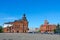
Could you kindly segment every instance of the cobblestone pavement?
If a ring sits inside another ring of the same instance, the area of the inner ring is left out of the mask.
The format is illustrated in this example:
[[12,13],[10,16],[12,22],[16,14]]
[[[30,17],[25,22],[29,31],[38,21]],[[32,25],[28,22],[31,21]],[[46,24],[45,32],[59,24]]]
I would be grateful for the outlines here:
[[60,40],[60,35],[52,34],[42,34],[38,33],[40,34],[36,33],[37,34],[29,33],[0,33],[0,40]]

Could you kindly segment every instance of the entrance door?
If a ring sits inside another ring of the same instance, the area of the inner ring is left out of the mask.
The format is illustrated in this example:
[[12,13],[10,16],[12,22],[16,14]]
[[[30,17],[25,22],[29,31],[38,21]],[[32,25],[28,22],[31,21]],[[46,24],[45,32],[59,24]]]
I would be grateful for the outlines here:
[[19,33],[19,31],[16,32]]

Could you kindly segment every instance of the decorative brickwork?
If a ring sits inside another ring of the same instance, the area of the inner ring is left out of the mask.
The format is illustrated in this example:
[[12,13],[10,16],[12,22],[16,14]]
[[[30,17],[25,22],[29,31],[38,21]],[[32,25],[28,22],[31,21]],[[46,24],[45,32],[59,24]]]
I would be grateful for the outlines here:
[[13,21],[15,22],[4,23],[7,24],[12,24],[12,26],[8,26],[3,29],[4,33],[26,33],[28,30],[28,22],[26,18],[25,13],[22,18],[23,19],[17,20]]
[[45,32],[50,33],[54,33],[54,29],[56,29],[56,25],[51,24],[50,25],[46,19],[43,25],[41,25],[40,30],[41,33],[47,33]]

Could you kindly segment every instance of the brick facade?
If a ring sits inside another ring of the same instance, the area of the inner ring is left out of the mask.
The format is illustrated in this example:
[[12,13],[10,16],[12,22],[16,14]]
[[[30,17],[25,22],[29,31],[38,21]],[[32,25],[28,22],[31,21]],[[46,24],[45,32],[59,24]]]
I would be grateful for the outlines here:
[[44,24],[40,26],[40,32],[43,33],[47,33],[45,32],[50,33],[54,33],[54,29],[56,29],[56,25],[52,24],[50,24],[46,21],[48,20],[45,20]]
[[23,19],[17,20],[13,21],[15,22],[4,23],[7,24],[12,24],[12,26],[8,26],[3,29],[4,33],[26,33],[28,30],[28,22],[26,18],[25,13],[22,18]]

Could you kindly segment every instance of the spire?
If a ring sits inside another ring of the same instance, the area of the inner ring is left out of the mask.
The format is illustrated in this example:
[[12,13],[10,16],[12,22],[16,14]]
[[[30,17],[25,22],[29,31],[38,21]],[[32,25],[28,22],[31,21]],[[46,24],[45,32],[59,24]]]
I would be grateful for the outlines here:
[[27,21],[25,13],[24,12],[22,19],[23,20]]
[[49,24],[49,23],[46,19],[44,23],[45,25]]
[[22,15],[25,17],[25,14]]

